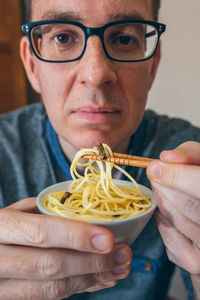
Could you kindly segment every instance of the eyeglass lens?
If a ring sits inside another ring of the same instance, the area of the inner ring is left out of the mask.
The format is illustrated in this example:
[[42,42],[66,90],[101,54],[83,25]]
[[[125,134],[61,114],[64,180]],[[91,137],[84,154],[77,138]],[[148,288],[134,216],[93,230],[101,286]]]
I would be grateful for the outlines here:
[[[158,38],[158,34],[157,30],[154,26],[141,23],[124,23],[122,24],[117,24],[110,26],[105,29],[103,38],[105,50],[110,57],[114,59],[126,61],[143,59],[151,56],[157,43]],[[31,37],[34,49],[38,56],[45,60],[60,61],[74,60],[80,56],[85,46],[85,34],[82,28],[76,25],[63,23],[51,23],[34,27],[31,32]]]

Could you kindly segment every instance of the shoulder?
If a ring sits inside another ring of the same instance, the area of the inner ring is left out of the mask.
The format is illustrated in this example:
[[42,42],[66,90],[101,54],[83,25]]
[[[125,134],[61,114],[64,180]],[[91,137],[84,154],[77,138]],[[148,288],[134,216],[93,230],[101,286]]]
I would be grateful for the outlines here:
[[23,122],[23,121],[28,123],[31,122],[31,123],[36,122],[40,120],[45,117],[46,117],[46,114],[45,109],[42,103],[34,103],[36,104],[31,104],[24,107],[10,112],[5,114],[2,114],[0,117],[0,123],[2,126],[5,125],[10,124],[12,125],[16,123]]
[[0,207],[3,207],[24,198],[37,195],[41,190],[55,182],[55,178],[48,146],[46,138],[46,120],[47,116],[43,106],[41,103],[28,106],[18,110],[0,116]]
[[150,110],[146,110],[144,118],[146,126],[146,133],[145,138],[146,146],[158,151],[166,150],[175,148],[182,143],[188,141],[195,141],[200,142],[200,128],[193,125],[189,122],[180,118],[176,118],[165,115],[160,115]]
[[197,127],[193,125],[188,121],[180,118],[170,117],[166,115],[160,115],[153,111],[149,110],[148,109],[145,113],[145,119],[149,133],[161,135],[171,135],[176,134],[178,133],[181,137],[181,135],[184,131],[184,135],[187,131],[187,137],[191,137],[193,136],[200,137],[200,128]]
[[4,138],[8,138],[13,136],[22,135],[27,133],[28,135],[35,134],[33,133],[38,134],[42,129],[46,118],[46,114],[45,109],[42,103],[38,103],[36,104],[32,104],[17,110],[4,114],[0,116],[0,139]]
[[11,156],[16,155],[20,153],[26,153],[26,151],[32,151],[33,145],[38,149],[41,148],[41,144],[45,143],[45,122],[47,116],[44,107],[42,103],[36,103],[17,110],[8,113],[0,116],[0,159],[1,161]]

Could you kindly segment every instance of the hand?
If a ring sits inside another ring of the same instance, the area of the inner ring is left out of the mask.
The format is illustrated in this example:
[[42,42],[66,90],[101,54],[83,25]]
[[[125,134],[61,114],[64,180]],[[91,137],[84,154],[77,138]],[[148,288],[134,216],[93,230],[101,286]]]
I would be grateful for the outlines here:
[[188,142],[181,145],[172,151],[163,151],[160,156],[160,160],[153,162],[148,168],[147,173],[152,185],[153,194],[158,205],[158,210],[156,214],[158,227],[166,247],[168,256],[171,261],[180,266],[192,274],[200,275],[200,143],[192,142]]
[[33,299],[37,300],[54,299],[62,299],[76,293],[87,291],[93,291],[116,285],[118,279],[122,279],[128,276],[130,270],[131,254],[130,248],[126,245],[114,245],[114,238],[111,232],[106,229],[91,224],[73,221],[54,216],[47,216],[36,214],[35,199],[31,198],[20,201],[11,206],[0,210],[0,279],[0,299],[6,300],[8,299],[23,300]]

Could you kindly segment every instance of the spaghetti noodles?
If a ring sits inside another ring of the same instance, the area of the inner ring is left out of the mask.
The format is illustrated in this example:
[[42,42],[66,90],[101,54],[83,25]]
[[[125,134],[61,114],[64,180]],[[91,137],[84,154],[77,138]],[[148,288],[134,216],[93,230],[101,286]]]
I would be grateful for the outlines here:
[[[64,191],[50,193],[43,201],[43,205],[46,210],[56,215],[59,215],[68,218],[82,221],[93,222],[110,222],[135,216],[144,212],[149,209],[152,205],[150,197],[142,193],[138,184],[124,169],[113,163],[89,160],[85,163],[80,161],[81,157],[86,154],[97,155],[101,155],[103,157],[113,156],[112,152],[108,145],[104,144],[100,144],[99,146],[78,151],[71,165],[70,171],[73,180],[68,192]],[[134,187],[126,186],[117,186],[112,179],[112,171],[114,167],[121,172],[133,183]],[[77,171],[78,167],[84,167],[84,176]]]

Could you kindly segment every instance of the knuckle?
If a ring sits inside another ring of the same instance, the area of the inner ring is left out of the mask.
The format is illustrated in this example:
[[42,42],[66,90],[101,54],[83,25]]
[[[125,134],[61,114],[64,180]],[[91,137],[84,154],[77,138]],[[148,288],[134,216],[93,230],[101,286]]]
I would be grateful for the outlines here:
[[41,245],[46,243],[48,233],[47,228],[46,228],[42,219],[37,219],[37,221],[36,222],[26,223],[25,226],[25,230],[26,240],[31,243],[34,244],[39,244]]
[[94,276],[94,284],[96,285],[100,285],[105,283],[103,282],[110,280],[110,281],[113,280],[114,275],[111,274],[111,272],[105,272],[107,273],[101,272],[97,272],[99,273],[95,273]]
[[47,254],[40,257],[39,261],[38,259],[37,268],[39,269],[39,273],[42,278],[49,279],[53,279],[58,278],[62,270],[62,263],[59,257],[51,252]]
[[41,293],[44,298],[47,299],[56,299],[54,298],[58,299],[62,298],[60,287],[60,282],[57,280],[53,281],[53,280],[51,281],[45,281],[42,285],[42,293]]
[[83,251],[83,250],[88,251],[86,250],[91,249],[91,242],[89,237],[89,233],[90,234],[88,229],[90,225],[85,223],[86,224],[76,224],[80,222],[75,222],[77,223],[71,223],[71,229],[67,234],[67,244],[71,245],[70,246],[70,248]]
[[183,210],[185,212],[189,212],[190,214],[198,224],[200,223],[199,219],[200,209],[199,204],[199,200],[187,194],[183,194],[181,198],[182,211]]
[[[43,298],[41,299],[61,299],[65,296],[66,297],[66,285],[64,280],[57,280],[53,281],[47,281],[43,282],[42,290],[42,294]],[[71,294],[67,295],[67,296],[71,296],[69,295]]]
[[161,224],[167,223],[167,220],[169,220],[174,217],[175,209],[173,205],[172,205],[170,201],[162,201],[162,199],[159,203],[159,210],[161,210],[156,213],[156,215],[157,219],[161,222],[163,223]]
[[171,168],[170,170],[170,174],[167,175],[168,179],[169,180],[171,185],[176,186],[180,183],[179,182],[180,175],[178,171],[179,170],[176,166],[176,168]]
[[93,274],[93,285],[101,286],[102,285],[107,284],[105,283],[116,281],[116,278],[122,275],[119,274],[118,276],[114,274],[110,271],[106,272],[100,272]]
[[95,254],[94,257],[94,267],[96,272],[100,272],[105,270],[105,260],[104,260],[102,255]]
[[87,276],[83,276],[75,278],[69,278],[68,283],[68,288],[70,292],[70,294],[79,293],[83,292],[88,288],[93,285],[93,281],[90,275],[85,275]]
[[68,233],[67,239],[68,237],[68,243],[70,243],[71,247],[71,248],[76,249],[78,247],[78,243],[81,241],[78,239],[77,238],[77,234],[76,230],[70,230]]
[[48,299],[60,299],[69,297],[74,294],[77,293],[81,293],[86,291],[96,286],[98,286],[101,290],[102,286],[107,279],[104,278],[104,274],[100,272],[95,274],[90,274],[82,276],[70,277],[66,279],[58,280],[50,280],[44,281],[42,288],[42,294],[43,298]]
[[[67,280],[67,284],[66,282],[67,288],[67,292],[68,296],[72,295],[76,293],[80,293],[84,292],[89,288],[95,285],[94,275],[92,275],[88,274],[90,275],[79,276],[73,277],[69,277]],[[66,295],[65,296],[66,298]]]
[[95,273],[94,276],[94,281],[95,285],[98,284],[96,285],[101,284],[105,281],[105,277],[103,273],[99,272],[97,273]]
[[169,221],[167,222],[173,222],[175,214],[176,214],[176,210],[172,205],[168,204],[169,205],[164,206],[163,213],[164,217]]

